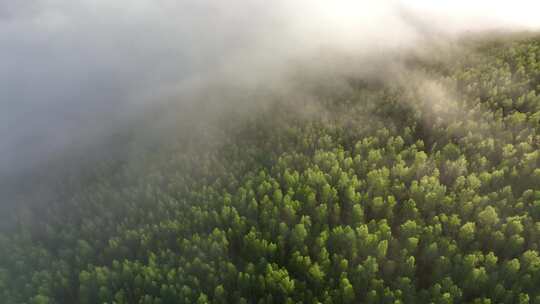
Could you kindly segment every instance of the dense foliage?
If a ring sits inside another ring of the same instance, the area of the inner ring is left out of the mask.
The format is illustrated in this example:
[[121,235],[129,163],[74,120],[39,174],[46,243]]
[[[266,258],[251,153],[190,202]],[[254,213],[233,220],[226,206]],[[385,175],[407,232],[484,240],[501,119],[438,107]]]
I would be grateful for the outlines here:
[[174,132],[165,143],[135,142],[124,156],[94,165],[88,177],[64,180],[55,201],[22,209],[15,225],[0,236],[0,302],[9,303],[540,303],[540,95],[540,39],[505,43],[490,43],[462,53],[450,63],[443,60],[411,61],[415,68],[395,83],[352,81],[349,88],[306,102],[279,101],[255,113],[242,116],[241,122],[219,122],[219,131],[173,139]]

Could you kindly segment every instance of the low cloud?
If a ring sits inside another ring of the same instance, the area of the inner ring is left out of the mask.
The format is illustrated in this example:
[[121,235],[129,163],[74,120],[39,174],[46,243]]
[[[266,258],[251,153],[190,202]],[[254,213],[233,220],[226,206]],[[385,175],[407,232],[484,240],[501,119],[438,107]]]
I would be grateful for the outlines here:
[[75,142],[89,142],[106,134],[129,118],[138,115],[162,100],[173,100],[179,105],[191,103],[194,92],[206,90],[210,84],[238,88],[279,90],[285,86],[291,70],[323,73],[327,70],[365,69],[364,73],[379,73],[373,62],[387,61],[386,54],[413,50],[427,40],[487,30],[536,30],[540,25],[537,15],[540,5],[533,1],[432,1],[425,0],[381,1],[336,0],[332,1],[245,1],[223,2],[212,0],[154,0],[21,0],[0,2],[0,172],[10,172],[42,162]]

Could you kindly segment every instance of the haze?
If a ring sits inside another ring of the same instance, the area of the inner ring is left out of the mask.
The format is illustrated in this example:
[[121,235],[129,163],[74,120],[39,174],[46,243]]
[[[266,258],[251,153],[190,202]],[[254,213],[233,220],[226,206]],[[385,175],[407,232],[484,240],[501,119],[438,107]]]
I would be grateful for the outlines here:
[[540,4],[534,1],[448,1],[409,0],[397,1],[354,1],[350,0],[318,1],[263,1],[161,0],[83,0],[79,1],[57,0],[0,1],[0,170],[5,178],[18,171],[46,161],[50,156],[77,142],[92,142],[133,116],[139,115],[160,101],[173,99],[180,104],[194,102],[181,92],[204,89],[209,82],[220,82],[230,86],[253,88],[276,82],[287,72],[292,62],[316,67],[320,62],[320,53],[329,51],[358,58],[372,58],[391,51],[412,49],[428,35],[458,35],[462,33],[492,30],[534,30],[540,26]]

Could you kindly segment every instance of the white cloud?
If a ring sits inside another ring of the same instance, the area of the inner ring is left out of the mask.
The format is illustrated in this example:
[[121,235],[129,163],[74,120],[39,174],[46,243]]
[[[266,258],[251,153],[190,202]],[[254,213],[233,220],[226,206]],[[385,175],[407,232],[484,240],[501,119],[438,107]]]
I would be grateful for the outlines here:
[[414,47],[425,32],[450,33],[496,29],[537,29],[540,24],[539,4],[535,1],[464,1],[409,0],[367,1],[342,0],[322,1],[309,0],[241,1],[193,0],[19,0],[0,2],[0,141],[0,171],[4,164],[16,163],[22,154],[30,158],[59,149],[81,134],[106,125],[132,109],[133,105],[174,93],[177,89],[218,78],[246,85],[265,83],[268,77],[279,78],[292,62],[305,60],[317,65],[319,51],[328,49],[357,56],[375,55],[398,48]]

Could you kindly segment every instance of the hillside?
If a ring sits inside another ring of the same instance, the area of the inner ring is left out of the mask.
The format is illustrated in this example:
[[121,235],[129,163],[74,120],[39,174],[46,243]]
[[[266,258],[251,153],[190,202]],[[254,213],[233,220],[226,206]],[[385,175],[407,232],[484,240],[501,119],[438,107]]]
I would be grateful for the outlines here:
[[[540,95],[540,38],[522,38],[470,43],[461,51],[429,58],[411,56],[404,61],[404,72],[391,79],[347,79],[347,86],[326,89],[295,101],[282,98],[252,106],[253,110],[229,109],[227,113],[206,121],[179,122],[173,127],[146,131],[130,130],[118,143],[100,157],[88,158],[78,169],[79,156],[44,174],[42,189],[27,181],[17,198],[11,222],[0,235],[0,298],[2,303],[410,303],[540,303]],[[64,175],[64,166],[74,170]]]

